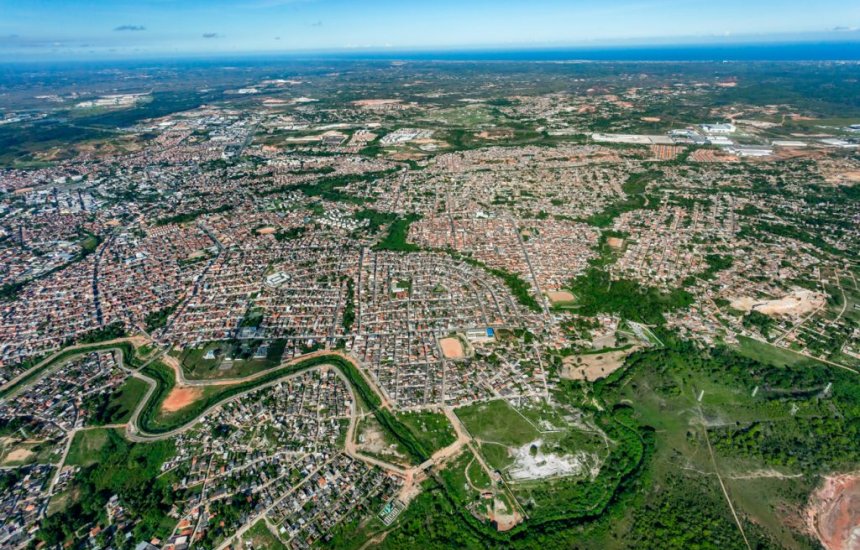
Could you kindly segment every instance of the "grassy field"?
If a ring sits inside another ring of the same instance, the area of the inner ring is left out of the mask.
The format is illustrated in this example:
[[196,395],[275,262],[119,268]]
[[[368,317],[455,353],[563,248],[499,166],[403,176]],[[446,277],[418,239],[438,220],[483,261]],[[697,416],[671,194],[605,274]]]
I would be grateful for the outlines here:
[[0,438],[0,465],[5,466],[20,466],[30,464],[44,464],[57,462],[61,454],[61,450],[56,441],[34,441],[9,438]]
[[114,391],[92,404],[91,415],[91,425],[119,424],[127,422],[130,418],[134,409],[145,394],[148,388],[145,382],[137,378],[130,377]]
[[[269,344],[266,356],[262,358],[253,357],[253,353],[259,345],[259,341],[249,345],[235,342],[210,342],[201,347],[188,349],[181,352],[178,357],[186,377],[190,380],[204,380],[226,378],[242,378],[275,367],[280,363],[285,345],[285,341],[277,340]],[[212,359],[203,358],[210,351],[216,351],[216,358]],[[228,356],[234,360],[229,362],[224,361]]]
[[763,342],[746,337],[740,336],[737,348],[740,353],[750,358],[763,363],[778,367],[793,366],[820,366],[821,362],[803,356],[786,349],[777,347]]
[[250,528],[242,538],[246,544],[250,544],[250,547],[255,549],[286,550],[287,547],[283,544],[274,536],[268,528],[264,520],[259,520]]
[[480,451],[492,467],[503,472],[515,462],[512,451],[516,448],[532,443],[539,447],[541,455],[553,454],[563,458],[582,452],[589,453],[596,460],[604,460],[608,452],[604,434],[597,430],[587,428],[583,425],[574,425],[565,418],[566,410],[543,402],[527,403],[516,409],[505,400],[497,400],[461,408],[455,412],[478,443]]
[[66,461],[66,465],[87,466],[98,463],[103,448],[107,443],[109,435],[108,431],[118,431],[108,428],[103,429],[94,429],[77,432],[72,442]]
[[427,450],[432,453],[439,449],[446,447],[452,444],[456,441],[456,435],[448,420],[444,414],[429,412],[405,412],[396,415],[397,419],[407,426],[424,445]]
[[[657,444],[648,472],[654,488],[640,497],[653,506],[665,501],[689,502],[691,516],[719,525],[733,523],[715,476],[715,467],[725,481],[734,506],[742,516],[748,537],[762,541],[772,537],[780,548],[809,548],[807,537],[791,525],[801,523],[800,512],[815,481],[814,473],[834,469],[851,446],[851,433],[836,437],[825,435],[836,426],[828,419],[831,414],[850,415],[853,375],[746,338],[741,345],[741,352],[771,366],[751,362],[731,369],[718,362],[697,363],[691,355],[667,353],[653,363],[634,366],[614,383],[611,400],[632,403],[636,422],[653,427]],[[646,524],[629,519],[634,536],[650,540]],[[706,423],[715,455],[713,461],[704,439],[702,423]],[[761,434],[756,441],[746,434],[751,427]],[[729,541],[738,535],[728,530],[719,535]],[[694,487],[699,487],[700,499],[688,497]],[[664,517],[662,521],[676,521],[679,530],[684,519]],[[725,357],[726,365],[738,364],[741,360]],[[832,398],[825,391],[828,382],[833,381]],[[827,438],[828,449],[818,450]],[[819,434],[811,437],[808,430],[815,430]],[[811,363],[819,368],[807,368]]]
[[521,446],[538,438],[540,434],[536,428],[519,414],[506,400],[501,399],[459,408],[455,412],[474,438],[482,442],[492,442],[506,446]]

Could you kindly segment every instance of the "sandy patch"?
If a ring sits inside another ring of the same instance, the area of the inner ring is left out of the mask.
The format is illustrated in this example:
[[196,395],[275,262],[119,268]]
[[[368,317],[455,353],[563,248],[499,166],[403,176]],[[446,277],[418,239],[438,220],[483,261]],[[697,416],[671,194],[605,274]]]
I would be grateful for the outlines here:
[[607,239],[607,244],[611,247],[617,249],[621,248],[624,244],[624,239],[616,237],[610,237],[608,238]]
[[856,183],[860,182],[860,170],[856,171],[849,171],[829,173],[825,176],[828,182],[833,183]]
[[201,397],[203,393],[202,388],[190,387],[175,387],[168,395],[162,405],[161,410],[164,412],[175,412],[189,405]]
[[361,107],[369,107],[369,108],[382,106],[389,105],[395,105],[403,102],[401,99],[366,99],[362,100],[357,100],[352,102],[354,106]]
[[662,121],[660,117],[641,117],[642,122],[649,122],[654,123]]
[[465,352],[463,344],[459,338],[453,337],[447,337],[449,338],[444,338],[439,341],[443,356],[448,359],[461,359],[465,357]]
[[574,356],[565,358],[560,375],[563,378],[575,380],[586,380],[590,382],[606,377],[622,367],[627,356],[638,348],[633,348],[624,350]]
[[552,291],[546,292],[551,302],[555,304],[574,301],[575,297],[571,292],[562,290]]
[[31,450],[24,448],[20,448],[14,450],[10,452],[4,457],[3,462],[8,464],[9,463],[24,462],[31,458],[34,454]]
[[488,509],[488,518],[496,524],[497,531],[502,532],[510,530],[522,521],[522,517],[515,511],[511,513],[502,499],[494,498],[492,511]]
[[379,457],[388,462],[395,464],[406,465],[408,462],[407,457],[397,449],[396,445],[386,441],[385,436],[378,425],[372,424],[364,424],[360,427],[361,431],[360,435],[357,439],[356,449],[360,452],[368,453],[368,454]]
[[797,316],[810,313],[824,306],[826,302],[826,296],[822,293],[804,289],[794,291],[782,298],[774,300],[759,300],[749,297],[742,297],[731,300],[731,307],[736,310],[745,312],[756,311],[766,315],[776,316],[781,315],[792,315]]
[[510,138],[514,136],[513,130],[509,129],[491,129],[489,130],[484,130],[475,134],[476,137],[483,139],[495,140],[500,139]]
[[688,157],[690,161],[697,162],[739,162],[739,158],[736,156],[721,150],[707,149],[696,149]]
[[822,486],[811,495],[806,515],[808,528],[827,550],[860,550],[860,473],[826,477]]
[[256,230],[257,234],[262,235],[270,235],[275,233],[277,228],[269,226],[267,227],[260,228]]

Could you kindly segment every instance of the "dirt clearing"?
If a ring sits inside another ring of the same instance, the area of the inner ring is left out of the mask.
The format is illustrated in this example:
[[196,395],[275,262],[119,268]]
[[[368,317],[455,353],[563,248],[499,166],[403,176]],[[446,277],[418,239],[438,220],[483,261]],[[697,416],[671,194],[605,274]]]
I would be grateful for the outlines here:
[[3,458],[3,464],[19,463],[28,461],[34,454],[31,450],[23,448],[19,448],[11,451]]
[[162,405],[161,410],[164,412],[175,412],[189,405],[201,397],[203,393],[202,388],[186,387],[175,387],[168,395]]
[[575,298],[571,292],[562,290],[552,291],[547,292],[548,297],[553,304],[563,303],[568,302],[572,302]]
[[444,357],[448,359],[461,359],[465,357],[465,352],[463,344],[459,338],[453,337],[447,337],[449,338],[444,338],[439,341]]
[[827,550],[860,550],[860,473],[826,477],[822,486],[811,495],[807,513],[807,526]]
[[748,297],[743,297],[731,300],[731,308],[746,312],[757,311],[763,314],[772,316],[783,315],[792,315],[797,316],[810,313],[824,306],[827,298],[822,293],[804,289],[798,289],[782,298],[773,300],[758,300]]
[[590,382],[606,377],[622,367],[627,356],[638,348],[633,348],[624,350],[574,356],[565,358],[560,377],[575,380],[586,380]]
[[606,243],[612,248],[616,249],[620,249],[624,244],[624,239],[617,237],[608,237]]

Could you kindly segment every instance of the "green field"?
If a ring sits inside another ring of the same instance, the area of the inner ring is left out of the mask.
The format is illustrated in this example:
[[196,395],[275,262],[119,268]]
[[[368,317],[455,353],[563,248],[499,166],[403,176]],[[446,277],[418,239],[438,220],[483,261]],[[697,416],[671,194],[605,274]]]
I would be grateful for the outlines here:
[[136,406],[146,393],[148,386],[145,382],[137,378],[129,377],[124,383],[110,393],[97,395],[85,403],[92,416],[89,422],[93,425],[118,424],[128,422]]
[[507,446],[521,446],[538,438],[540,434],[538,430],[524,418],[504,399],[500,399],[459,408],[455,412],[472,436],[482,443],[489,442]]
[[447,418],[441,413],[423,412],[413,412],[397,413],[396,418],[406,426],[424,446],[430,453],[453,444],[456,440],[456,435]]
[[[276,340],[268,343],[266,357],[254,357],[255,350],[264,343],[260,341],[245,341],[241,342],[227,341],[210,342],[200,347],[183,350],[178,356],[186,378],[190,380],[206,380],[224,378],[243,378],[274,367],[280,364],[286,343],[284,340]],[[203,358],[209,350],[217,353],[214,359]],[[234,360],[228,362],[227,356]]]
[[251,545],[251,548],[257,549],[286,550],[287,547],[276,537],[272,533],[267,526],[264,520],[258,520],[242,537],[245,542]]
[[77,432],[71,444],[66,460],[67,465],[88,466],[97,463],[101,456],[102,450],[108,442],[109,432],[114,430],[107,428],[105,429],[94,429]]
[[810,367],[823,366],[819,361],[798,354],[786,349],[777,347],[773,345],[743,336],[739,337],[738,351],[745,356],[757,361],[777,367],[790,367],[803,366]]
[[38,534],[39,539],[51,546],[76,538],[76,527],[91,522],[106,527],[108,523],[105,506],[112,495],[117,495],[129,514],[139,519],[132,532],[136,539],[165,538],[175,525],[175,519],[167,515],[175,502],[183,498],[183,491],[175,491],[172,486],[174,480],[168,476],[159,477],[161,465],[176,452],[172,440],[146,444],[137,444],[126,441],[120,431],[113,429],[96,429],[77,433],[67,459],[68,464],[81,466],[81,470],[74,476],[67,491],[55,498],[60,502],[52,506],[53,513],[46,517]]

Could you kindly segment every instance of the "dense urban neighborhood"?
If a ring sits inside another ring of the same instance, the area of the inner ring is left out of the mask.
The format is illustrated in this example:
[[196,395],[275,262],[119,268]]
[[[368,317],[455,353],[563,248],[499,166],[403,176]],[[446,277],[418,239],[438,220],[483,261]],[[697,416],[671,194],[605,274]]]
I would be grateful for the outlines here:
[[22,71],[0,91],[0,548],[443,548],[855,548],[860,534],[860,109],[857,64],[623,63],[572,64],[391,62],[382,60],[224,68],[155,66],[91,73],[75,68],[46,95],[40,73]]

